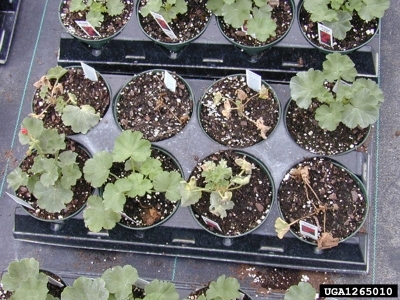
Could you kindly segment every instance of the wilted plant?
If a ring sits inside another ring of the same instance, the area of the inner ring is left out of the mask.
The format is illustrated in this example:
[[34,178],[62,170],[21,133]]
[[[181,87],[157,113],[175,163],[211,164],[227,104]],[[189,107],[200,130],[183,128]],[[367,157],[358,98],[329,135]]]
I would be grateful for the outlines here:
[[332,29],[332,33],[335,38],[339,40],[345,39],[348,31],[351,30],[352,26],[350,22],[352,19],[354,14],[358,14],[361,19],[368,22],[375,18],[382,18],[386,9],[388,9],[390,5],[390,0],[382,0],[378,1],[374,0],[304,0],[304,9],[311,14],[311,20],[314,22],[323,22],[324,25]]
[[104,14],[107,14],[111,16],[116,16],[122,13],[125,6],[120,0],[71,0],[70,6],[69,8],[71,12],[86,12],[86,19],[91,25],[95,27],[99,27],[104,20]]
[[187,12],[187,2],[184,0],[149,0],[140,10],[141,15],[144,17],[148,16],[152,12],[161,14],[168,23],[177,18],[178,14],[183,14]]
[[[122,214],[125,218],[129,217],[123,213],[124,206],[128,198],[140,197],[157,193],[164,193],[166,198],[171,201],[175,202],[180,200],[180,195],[178,189],[179,185],[182,180],[181,174],[176,171],[163,171],[160,160],[151,157],[151,143],[147,140],[143,139],[143,134],[137,131],[133,132],[128,130],[123,132],[116,138],[112,153],[105,151],[98,152],[90,159],[85,164],[83,169],[85,178],[94,187],[100,187],[104,186],[104,191],[102,197],[93,195],[89,197],[87,207],[83,214],[86,226],[92,231],[97,232],[103,229],[111,229],[120,221]],[[125,171],[129,171],[129,175],[121,178],[111,172],[113,163],[124,163],[125,167]],[[154,222],[158,214],[156,207],[147,207],[148,213]],[[115,178],[115,182],[107,182],[110,176]],[[137,205],[143,206],[138,199]]]
[[357,127],[365,128],[376,122],[379,116],[379,110],[384,99],[382,91],[376,83],[370,79],[358,78],[356,80],[357,71],[353,62],[347,55],[342,55],[338,53],[326,55],[326,59],[323,63],[323,71],[315,70],[312,68],[307,71],[298,72],[290,81],[291,97],[301,109],[308,109],[311,105],[313,100],[316,100],[322,104],[316,109],[315,118],[321,128],[331,131],[335,130],[340,122],[351,129]]
[[222,218],[227,216],[226,210],[232,209],[234,207],[234,203],[232,200],[232,191],[241,187],[249,183],[254,165],[249,162],[244,158],[236,158],[235,162],[241,169],[240,174],[233,174],[232,168],[227,166],[226,160],[222,159],[219,161],[218,165],[212,161],[207,161],[201,165],[202,172],[201,175],[204,179],[205,185],[204,187],[198,187],[196,178],[193,175],[188,182],[182,180],[179,190],[182,196],[181,201],[181,206],[188,206],[197,203],[200,199],[202,195],[202,192],[210,193],[210,204],[209,208],[210,212]]
[[[59,66],[49,69],[46,75],[42,76],[41,79],[34,84],[35,87],[40,90],[39,95],[45,106],[40,114],[31,113],[30,116],[40,119],[43,119],[50,107],[54,107],[55,111],[59,113],[65,126],[71,126],[71,129],[76,133],[82,133],[84,134],[98,123],[100,119],[100,114],[95,112],[95,109],[89,105],[82,105],[80,108],[77,104],[77,97],[72,93],[64,91],[64,87],[59,81],[63,75],[64,75],[69,71]],[[54,83],[50,82],[54,80]]]

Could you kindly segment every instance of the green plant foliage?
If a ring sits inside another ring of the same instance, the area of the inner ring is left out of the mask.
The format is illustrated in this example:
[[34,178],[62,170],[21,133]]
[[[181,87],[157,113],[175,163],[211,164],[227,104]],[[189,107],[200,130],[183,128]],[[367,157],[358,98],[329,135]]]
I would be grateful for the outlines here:
[[112,268],[108,269],[103,273],[102,278],[105,281],[107,290],[114,295],[115,299],[119,300],[123,300],[127,299],[132,298],[132,287],[139,278],[137,270],[133,267],[129,265],[125,265],[124,267],[119,266]]
[[93,195],[88,198],[87,205],[83,213],[85,225],[87,227],[94,232],[98,232],[103,229],[110,229],[114,228],[116,224],[120,219],[120,214],[113,211],[109,209],[105,209],[103,200],[100,196]]
[[265,42],[270,37],[276,36],[276,23],[271,16],[272,7],[268,3],[268,1],[254,0],[209,0],[207,3],[207,8],[213,12],[217,16],[222,17],[225,23],[235,28],[241,28],[245,23],[247,26],[247,34],[255,37],[258,41]]
[[116,16],[122,14],[123,10],[125,6],[124,3],[119,0],[86,0],[88,1],[80,0],[71,0],[70,7],[69,7],[71,12],[86,12],[86,19],[92,26],[96,27],[100,27],[104,20],[105,14],[112,16]]
[[61,295],[61,300],[109,300],[109,292],[106,288],[106,282],[101,278],[90,279],[85,277],[78,277],[74,282],[72,286],[67,286],[63,291]]
[[[144,289],[147,296],[143,299],[149,300],[153,299],[168,300],[179,300],[179,295],[174,284],[169,282],[157,280],[157,279],[151,282],[147,285],[146,285]],[[146,297],[149,296],[148,298]]]
[[291,286],[287,292],[285,293],[284,300],[314,300],[316,295],[316,290],[312,287],[310,283],[301,282],[297,285]]
[[94,108],[89,105],[83,105],[79,107],[71,105],[68,105],[63,109],[62,120],[65,125],[70,126],[74,132],[79,132],[83,134],[86,134],[88,130],[97,125],[100,119],[100,114],[95,112]]
[[275,231],[276,231],[279,238],[282,239],[286,233],[290,230],[290,224],[289,224],[285,221],[282,218],[278,217],[275,222]]
[[304,0],[304,7],[311,15],[311,20],[314,22],[322,22],[327,26],[331,28],[334,37],[339,40],[343,40],[346,36],[347,32],[353,27],[350,23],[353,14],[358,14],[360,18],[366,21],[370,21],[375,18],[382,18],[386,9],[388,9],[390,5],[390,0]]
[[164,1],[160,0],[149,0],[146,5],[141,8],[140,13],[144,18],[152,12],[158,13],[162,15],[166,21],[168,23],[177,18],[178,14],[183,14],[187,12],[187,4],[185,0],[168,0]]
[[240,293],[239,291],[240,285],[237,279],[232,277],[226,277],[225,275],[221,275],[216,281],[211,282],[208,289],[206,293],[207,300],[218,299],[225,300],[232,299],[236,299],[240,297]]
[[151,143],[147,140],[143,139],[143,134],[138,131],[133,132],[131,131],[124,131],[116,138],[113,151],[113,160],[116,162],[122,162],[128,159],[128,158],[136,162],[143,162],[150,157],[151,151]]
[[113,158],[111,154],[106,151],[101,151],[94,154],[93,158],[89,159],[85,164],[83,169],[85,180],[91,183],[92,186],[96,188],[101,187],[106,181],[109,175],[111,166],[112,166]]
[[192,176],[188,182],[182,181],[180,184],[179,190],[181,197],[181,206],[188,206],[197,203],[201,197],[203,192],[210,193],[210,202],[209,211],[214,214],[222,218],[227,216],[227,210],[234,208],[234,203],[232,200],[232,190],[237,189],[249,183],[251,172],[251,170],[255,167],[244,159],[236,159],[235,163],[242,168],[239,174],[234,175],[231,168],[227,166],[226,160],[221,159],[218,164],[212,161],[205,161],[201,167],[203,171],[201,175],[206,183],[204,187],[198,187],[196,178]]
[[313,98],[324,104],[318,107],[315,114],[315,118],[321,128],[331,131],[335,130],[340,123],[342,123],[351,129],[357,127],[365,128],[377,121],[381,104],[384,100],[383,94],[378,85],[373,81],[369,79],[356,78],[357,72],[354,64],[348,56],[336,53],[327,55],[323,65],[323,71],[311,69],[307,71],[297,73],[290,81],[291,97],[300,108],[307,109],[311,105]]

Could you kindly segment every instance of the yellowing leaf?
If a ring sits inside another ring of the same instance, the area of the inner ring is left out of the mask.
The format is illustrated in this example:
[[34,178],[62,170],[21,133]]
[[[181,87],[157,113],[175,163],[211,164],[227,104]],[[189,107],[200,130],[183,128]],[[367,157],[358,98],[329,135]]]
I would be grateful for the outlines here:
[[286,233],[290,230],[290,225],[285,221],[282,218],[278,217],[275,222],[275,231],[277,232],[278,238],[282,239]]

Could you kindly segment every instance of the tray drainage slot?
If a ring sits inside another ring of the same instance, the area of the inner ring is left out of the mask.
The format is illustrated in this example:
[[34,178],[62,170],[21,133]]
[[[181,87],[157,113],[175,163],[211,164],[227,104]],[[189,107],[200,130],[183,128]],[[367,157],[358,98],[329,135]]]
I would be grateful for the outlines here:
[[277,252],[283,253],[284,251],[285,250],[281,247],[264,246],[261,246],[259,249],[259,251]]
[[189,239],[183,238],[174,238],[172,241],[172,243],[187,244],[195,244],[195,240],[193,239],[187,238]]

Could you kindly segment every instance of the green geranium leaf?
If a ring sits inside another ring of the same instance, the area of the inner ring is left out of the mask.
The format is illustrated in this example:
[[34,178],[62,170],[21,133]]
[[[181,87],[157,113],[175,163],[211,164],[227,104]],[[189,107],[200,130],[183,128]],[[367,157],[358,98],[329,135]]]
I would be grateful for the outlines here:
[[384,12],[390,7],[390,0],[363,0],[363,4],[361,8],[357,11],[359,15],[363,20],[370,21],[374,18],[381,18],[384,16]]
[[48,154],[54,154],[58,152],[60,150],[64,150],[66,146],[65,139],[65,134],[60,134],[54,129],[44,129],[42,133],[39,138],[39,144],[42,151]]
[[323,22],[325,25],[325,22],[331,22],[336,21],[338,20],[338,16],[336,11],[328,8],[328,6],[329,0],[307,0],[305,1],[304,2],[304,7],[311,15],[311,20],[314,22]]
[[18,261],[14,261],[9,264],[7,272],[3,276],[1,281],[4,289],[10,291],[14,291],[18,289],[24,281],[31,277],[36,277],[39,273],[39,262],[33,258],[25,258]]
[[333,21],[326,21],[325,20],[324,25],[332,29],[332,33],[334,38],[341,40],[345,39],[348,31],[352,28],[352,26],[350,22],[352,19],[352,15],[348,12],[344,11],[340,11],[338,12],[337,13],[337,20]]
[[121,14],[122,13],[125,6],[124,5],[120,0],[108,0],[106,5],[107,9],[107,13],[111,16],[116,16]]
[[323,129],[325,129],[329,131],[331,131],[335,130],[342,119],[342,115],[344,110],[344,107],[342,103],[331,103],[330,106],[326,105],[322,105],[316,109],[315,118],[319,123],[319,126]]
[[95,11],[91,10],[87,13],[86,18],[86,19],[92,26],[97,27],[101,26],[101,24],[104,20],[104,17],[102,13],[98,11]]
[[110,168],[112,167],[113,159],[111,154],[105,151],[101,151],[94,154],[93,158],[89,159],[85,162],[85,166],[83,167],[84,177],[86,181],[90,182],[93,187],[101,187],[106,181],[110,173]]
[[179,300],[179,295],[177,292],[174,284],[169,282],[157,280],[157,279],[151,282],[147,285],[144,288],[146,295],[156,294],[156,293],[160,294],[164,296],[165,297],[161,299],[175,300]]
[[130,197],[143,196],[147,193],[151,193],[152,191],[153,185],[151,181],[143,176],[143,174],[138,173],[134,173],[130,175],[129,174],[128,179],[131,187],[127,194]]
[[196,185],[196,179],[193,177],[191,177],[189,182],[181,181],[179,186],[178,188],[181,198],[181,206],[185,207],[194,204],[198,202],[202,195],[202,193]]
[[51,213],[59,212],[65,208],[65,204],[70,202],[73,197],[73,193],[71,190],[65,189],[58,182],[53,185],[49,187],[45,187],[41,182],[36,182],[33,193],[38,200],[38,206],[46,210]]
[[59,175],[58,171],[58,167],[55,163],[55,159],[38,156],[34,159],[34,163],[31,169],[32,172],[36,174],[41,174],[40,176],[40,180],[44,187],[48,187],[54,185],[54,184],[58,179]]
[[42,300],[47,298],[48,289],[47,287],[48,279],[46,275],[41,273],[34,277],[30,277],[21,283],[21,286],[13,293],[12,298],[14,300]]
[[10,187],[15,191],[21,186],[27,186],[29,177],[27,173],[23,172],[21,168],[20,167],[16,167],[7,177],[8,187]]
[[275,222],[275,230],[277,233],[278,238],[282,239],[286,233],[290,230],[290,225],[285,221],[282,218],[278,217]]
[[39,120],[40,119],[27,117],[22,121],[21,128],[26,129],[27,133],[28,134],[24,134],[20,131],[18,135],[19,139],[19,142],[23,145],[29,144],[30,142],[30,135],[32,138],[36,138],[40,137],[44,129],[43,125],[43,121]]
[[239,291],[240,285],[237,279],[232,277],[226,277],[225,275],[221,275],[216,281],[212,281],[209,286],[209,288],[206,293],[207,299],[236,299],[240,297],[240,293]]
[[310,283],[301,282],[297,285],[294,285],[290,287],[288,291],[285,293],[284,300],[311,300],[315,299],[316,294],[316,290],[312,287]]
[[98,232],[103,229],[111,229],[115,227],[116,223],[120,222],[121,215],[109,209],[105,209],[102,198],[95,195],[93,195],[88,198],[87,205],[83,213],[85,225],[90,231],[94,232]]
[[101,278],[91,279],[83,277],[79,277],[74,281],[73,286],[68,286],[62,291],[61,299],[66,300],[109,300],[109,293],[105,286],[105,281]]
[[78,155],[77,153],[70,150],[66,150],[68,151],[63,151],[63,152],[59,154],[58,158],[59,160],[59,164],[58,162],[59,167],[62,167],[70,165],[76,165],[76,160]]
[[160,8],[161,8],[163,3],[162,0],[149,0],[146,5],[141,8],[140,12],[143,17],[145,17],[151,13],[149,12],[159,12]]
[[261,9],[253,8],[253,18],[250,18],[247,22],[247,33],[250,35],[254,34],[258,41],[267,41],[268,38],[276,35],[276,30],[277,26],[274,20],[269,17],[270,13],[265,14]]
[[229,5],[227,4],[222,7],[222,16],[224,17],[224,21],[235,28],[239,28],[243,25],[246,20],[248,20],[251,12],[252,7],[252,3],[250,1],[244,0],[238,0],[231,4]]
[[161,172],[162,172],[163,169],[162,169],[160,160],[153,158],[150,157],[144,161],[140,166],[140,173],[144,175],[149,177],[149,179],[153,180],[155,176]]
[[117,300],[123,300],[127,299],[132,293],[132,287],[139,278],[137,270],[133,267],[129,265],[125,265],[124,267],[118,266],[107,270],[103,273],[102,278],[105,281],[107,290],[114,295]]
[[[46,76],[49,80],[51,79],[55,79],[59,80],[62,76],[68,72],[68,70],[60,66],[56,66],[56,67],[49,69]],[[73,0],[72,2],[74,2]]]
[[349,82],[353,82],[357,75],[357,71],[353,62],[347,55],[342,55],[339,53],[334,53],[326,56],[326,60],[323,63],[323,71],[326,78],[325,79],[331,82],[334,82],[338,80],[342,79]]
[[378,84],[371,80],[369,79],[359,78],[353,83],[352,87],[354,91],[364,88],[367,88],[371,94],[371,95],[377,100],[372,103],[369,103],[373,105],[384,102],[384,96],[382,90],[379,88]]
[[338,10],[341,8],[345,1],[346,0],[331,0],[330,3],[332,9],[337,11]]
[[137,131],[133,132],[128,130],[129,131],[124,131],[116,138],[114,148],[112,153],[115,162],[122,162],[129,158],[130,158],[137,162],[143,162],[150,156],[151,152],[151,144],[148,140],[142,139],[143,135],[142,133]]
[[82,0],[73,0],[70,2],[70,6],[69,8],[71,12],[73,12],[82,11],[86,9],[86,5],[84,4]]
[[72,105],[67,105],[63,110],[62,119],[63,123],[68,126],[71,126],[71,128],[75,133],[79,133],[86,134],[88,131],[90,129],[97,125],[100,119],[100,114],[96,112],[94,108],[89,105],[82,105],[79,109],[79,107]]
[[352,85],[348,85],[340,81],[339,80],[336,84],[337,86],[336,97],[336,101],[339,102],[345,103],[347,100],[351,98],[354,91],[356,90],[354,84]]
[[224,4],[223,1],[219,0],[208,0],[206,4],[207,9],[211,11],[217,16],[221,16],[223,12],[222,13],[222,8]]
[[125,193],[133,188],[131,182],[127,178],[118,179],[115,183],[108,183],[105,187],[103,195],[104,201],[104,207],[118,213],[122,211],[126,202],[126,197]]
[[171,172],[163,171],[156,176],[153,181],[154,188],[156,192],[165,192],[165,197],[169,200],[174,202],[180,200],[181,196],[179,192],[179,189],[180,183],[183,179],[181,175],[177,172]]
[[62,168],[62,174],[61,180],[60,182],[62,187],[66,189],[70,189],[71,187],[76,185],[77,180],[81,178],[82,174],[80,170],[78,165],[67,165],[63,167]]
[[213,214],[219,216],[220,218],[224,218],[228,215],[227,214],[226,210],[232,209],[234,206],[234,202],[230,201],[232,197],[232,192],[228,191],[224,194],[222,198],[221,197],[218,191],[213,191],[210,196],[210,202],[209,211]]
[[323,87],[324,79],[324,73],[318,70],[311,69],[307,71],[303,72],[298,72],[297,75],[291,78],[290,83],[291,96],[296,103],[300,108],[307,109],[311,105],[312,99],[317,97],[321,93],[326,93],[326,89]]

